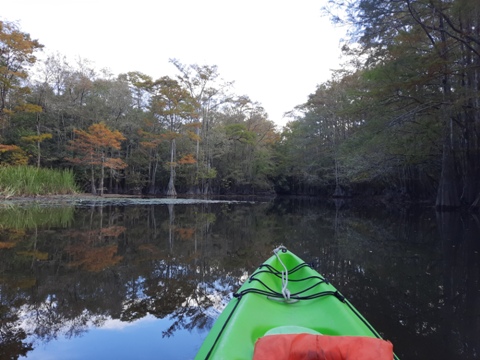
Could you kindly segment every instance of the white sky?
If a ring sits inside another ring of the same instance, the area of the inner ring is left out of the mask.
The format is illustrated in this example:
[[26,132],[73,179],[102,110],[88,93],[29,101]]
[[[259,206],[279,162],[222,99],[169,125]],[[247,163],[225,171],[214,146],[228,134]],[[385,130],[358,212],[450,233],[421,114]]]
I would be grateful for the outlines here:
[[168,59],[175,58],[184,64],[216,65],[223,80],[235,81],[235,94],[245,95],[262,104],[271,119],[280,125],[284,125],[283,113],[306,101],[309,94],[314,92],[317,85],[329,79],[331,70],[339,67],[339,41],[342,31],[333,27],[327,18],[321,16],[321,8],[326,0],[145,0],[17,0],[13,1],[3,0],[0,9],[0,19],[19,22],[20,28],[45,45],[44,53],[58,52],[72,61],[79,57],[90,60],[99,68],[108,68],[115,74],[131,71],[140,71],[154,78],[176,75],[176,70]]

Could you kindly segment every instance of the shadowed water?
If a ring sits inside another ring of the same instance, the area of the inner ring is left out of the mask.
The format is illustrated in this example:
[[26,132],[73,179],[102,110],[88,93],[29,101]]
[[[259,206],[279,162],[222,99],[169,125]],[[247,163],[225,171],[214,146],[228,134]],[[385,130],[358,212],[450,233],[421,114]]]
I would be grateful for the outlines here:
[[270,256],[276,246],[283,244],[306,261],[315,263],[318,271],[326,276],[360,311],[383,336],[393,342],[396,353],[403,359],[478,359],[480,348],[480,220],[474,214],[436,213],[430,209],[389,209],[379,205],[369,207],[309,200],[277,199],[257,202],[133,201],[83,201],[70,204],[36,204],[32,206],[10,206],[0,209],[0,358],[14,359],[24,355],[29,359],[188,359],[193,357],[222,308],[249,273]]

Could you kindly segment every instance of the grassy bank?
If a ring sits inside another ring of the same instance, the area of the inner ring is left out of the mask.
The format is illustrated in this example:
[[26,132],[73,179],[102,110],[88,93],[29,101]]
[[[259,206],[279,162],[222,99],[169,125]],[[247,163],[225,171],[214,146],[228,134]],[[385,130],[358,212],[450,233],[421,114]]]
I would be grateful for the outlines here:
[[73,172],[69,170],[56,170],[44,168],[39,168],[28,166],[10,166],[8,167],[0,167],[0,197],[6,198],[10,197],[19,196],[52,195],[74,194],[78,192],[78,188],[75,182]]

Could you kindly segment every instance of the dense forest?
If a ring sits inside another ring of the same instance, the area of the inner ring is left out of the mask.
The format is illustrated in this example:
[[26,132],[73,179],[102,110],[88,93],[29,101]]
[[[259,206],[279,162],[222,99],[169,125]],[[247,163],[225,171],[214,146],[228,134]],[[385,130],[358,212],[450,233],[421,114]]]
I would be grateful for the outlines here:
[[15,23],[0,21],[0,163],[4,166],[22,164],[53,168],[72,168],[85,191],[152,195],[203,194],[289,194],[343,196],[363,195],[410,201],[433,201],[439,209],[480,206],[480,2],[467,0],[357,0],[343,1],[331,0],[324,10],[331,20],[349,28],[348,39],[343,45],[345,66],[334,72],[330,80],[317,86],[305,101],[290,112],[290,120],[283,129],[278,129],[260,104],[245,96],[232,93],[232,83],[223,80],[216,65],[184,64],[175,58],[170,61],[177,71],[175,79],[167,76],[156,79],[139,72],[114,75],[105,70],[97,70],[86,60],[78,60],[74,65],[59,53],[37,62],[36,53],[42,49],[41,40],[34,40]]

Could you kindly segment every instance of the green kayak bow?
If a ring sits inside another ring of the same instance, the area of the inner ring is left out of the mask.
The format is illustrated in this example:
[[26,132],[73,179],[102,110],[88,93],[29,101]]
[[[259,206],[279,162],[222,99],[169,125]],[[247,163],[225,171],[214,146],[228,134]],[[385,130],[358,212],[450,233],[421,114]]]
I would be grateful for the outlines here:
[[311,264],[306,263],[283,246],[274,250],[274,255],[257,268],[249,278],[234,295],[215,323],[198,352],[195,359],[252,359],[256,342],[262,337],[274,334],[306,333],[321,336],[347,336],[376,338],[381,339],[380,335],[340,292],[326,279],[313,269]]

